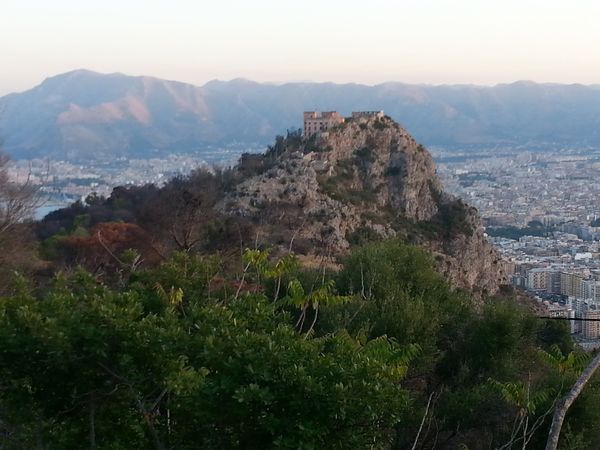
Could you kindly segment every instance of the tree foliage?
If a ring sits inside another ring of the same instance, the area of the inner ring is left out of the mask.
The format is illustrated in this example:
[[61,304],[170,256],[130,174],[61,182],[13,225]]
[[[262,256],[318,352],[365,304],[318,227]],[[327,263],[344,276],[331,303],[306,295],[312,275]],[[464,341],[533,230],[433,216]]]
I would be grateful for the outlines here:
[[[80,448],[79,443],[112,448],[244,448],[338,448],[385,447],[392,437],[391,431],[409,405],[408,392],[400,386],[414,351],[384,337],[362,343],[343,331],[315,337],[298,334],[289,315],[279,304],[261,294],[210,296],[208,287],[215,274],[215,263],[182,254],[154,271],[136,273],[126,288],[115,292],[83,271],[55,278],[52,287],[39,297],[26,290],[0,302],[1,381],[0,398],[3,448],[33,447],[37,441],[57,448]],[[310,305],[329,301],[331,285],[304,296]]]
[[15,271],[28,272],[35,270],[39,263],[35,250],[35,243],[30,229],[29,222],[37,207],[41,205],[38,186],[34,185],[30,175],[24,180],[15,180],[9,176],[9,157],[0,151],[0,295],[11,291],[13,275]]
[[[467,294],[451,289],[435,270],[430,257],[420,249],[393,240],[372,243],[351,252],[338,273],[303,269],[293,254],[274,254],[264,249],[245,249],[237,272],[218,255],[203,256],[184,250],[156,265],[129,267],[115,284],[79,268],[59,274],[46,286],[35,286],[22,277],[14,294],[0,298],[0,448],[200,448],[389,449],[412,448],[500,448],[525,442],[533,449],[540,445],[548,428],[547,412],[585,364],[584,357],[573,351],[562,329],[550,329],[509,302],[491,301],[477,305]],[[600,414],[593,402],[597,389],[594,385],[582,398],[587,410],[575,404],[566,419],[569,442],[598,442],[581,417]],[[103,250],[125,262],[135,261],[136,253],[126,249],[127,233],[110,234],[106,229]],[[94,248],[93,235],[68,238]]]

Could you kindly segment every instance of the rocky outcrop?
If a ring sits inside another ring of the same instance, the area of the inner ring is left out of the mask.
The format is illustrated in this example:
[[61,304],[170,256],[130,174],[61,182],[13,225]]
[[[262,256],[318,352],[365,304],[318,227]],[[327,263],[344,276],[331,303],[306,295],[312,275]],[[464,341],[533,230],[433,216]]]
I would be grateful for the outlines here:
[[422,244],[430,249],[434,255],[438,269],[443,275],[455,285],[485,295],[495,293],[500,286],[508,283],[507,269],[500,255],[485,239],[484,230],[477,212],[474,208],[468,208],[466,216],[473,233],[457,233],[437,239],[429,239]]
[[[219,206],[223,213],[251,217],[257,225],[257,235],[270,237],[269,241],[308,256],[327,257],[343,255],[352,244],[378,238],[399,237],[426,247],[432,251],[439,269],[457,287],[493,294],[505,280],[499,255],[486,241],[477,211],[443,192],[431,155],[395,122],[386,117],[352,119],[322,135],[305,140],[295,135],[279,141],[258,161],[254,161],[253,174],[235,188]],[[242,159],[239,170],[247,170]]]

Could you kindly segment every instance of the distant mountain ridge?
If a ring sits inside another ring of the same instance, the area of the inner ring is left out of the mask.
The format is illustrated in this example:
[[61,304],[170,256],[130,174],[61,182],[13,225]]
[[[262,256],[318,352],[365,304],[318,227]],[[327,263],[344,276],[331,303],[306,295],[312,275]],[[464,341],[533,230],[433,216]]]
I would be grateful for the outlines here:
[[499,145],[524,146],[600,146],[600,86],[541,84],[523,81],[487,87],[468,85],[414,85],[392,82],[371,86],[356,84],[310,83],[263,84],[241,79],[229,81],[212,81],[200,86],[150,77],[118,74],[102,74],[85,70],[78,70],[49,78],[33,89],[0,97],[0,136],[4,142],[4,149],[17,159],[45,156],[70,160],[86,159],[91,157],[146,156],[164,153],[197,151],[208,145],[226,145],[234,142],[268,144],[274,134],[284,134],[287,129],[301,127],[303,110],[337,110],[347,115],[353,110],[381,109],[404,126],[424,145],[450,148],[487,147]]

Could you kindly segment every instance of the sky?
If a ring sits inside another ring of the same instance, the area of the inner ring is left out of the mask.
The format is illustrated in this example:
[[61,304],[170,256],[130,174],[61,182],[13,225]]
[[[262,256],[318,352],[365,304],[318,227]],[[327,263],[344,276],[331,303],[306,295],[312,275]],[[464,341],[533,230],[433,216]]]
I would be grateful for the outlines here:
[[265,82],[308,81],[352,82],[374,84],[389,81],[435,84],[471,83],[489,85],[520,80],[547,82],[600,84],[600,3],[596,0],[383,0],[300,0],[2,0],[0,6],[0,95],[31,88],[47,77],[80,68],[109,73],[118,72],[134,75],[148,75],[198,84],[214,79],[226,80],[240,77]]

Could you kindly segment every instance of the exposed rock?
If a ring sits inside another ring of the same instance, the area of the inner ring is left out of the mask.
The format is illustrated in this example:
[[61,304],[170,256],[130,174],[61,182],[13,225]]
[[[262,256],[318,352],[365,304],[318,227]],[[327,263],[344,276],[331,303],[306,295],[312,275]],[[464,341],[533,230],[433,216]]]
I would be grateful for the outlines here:
[[257,224],[257,232],[284,247],[292,246],[296,252],[317,257],[340,256],[346,253],[351,244],[374,238],[399,237],[426,247],[432,251],[439,269],[455,286],[484,293],[494,293],[505,280],[502,264],[498,253],[486,242],[477,211],[443,192],[431,155],[395,122],[387,117],[352,119],[320,136],[305,140],[294,138],[281,141],[265,155],[258,173],[238,185],[219,206],[224,213],[252,217]]

